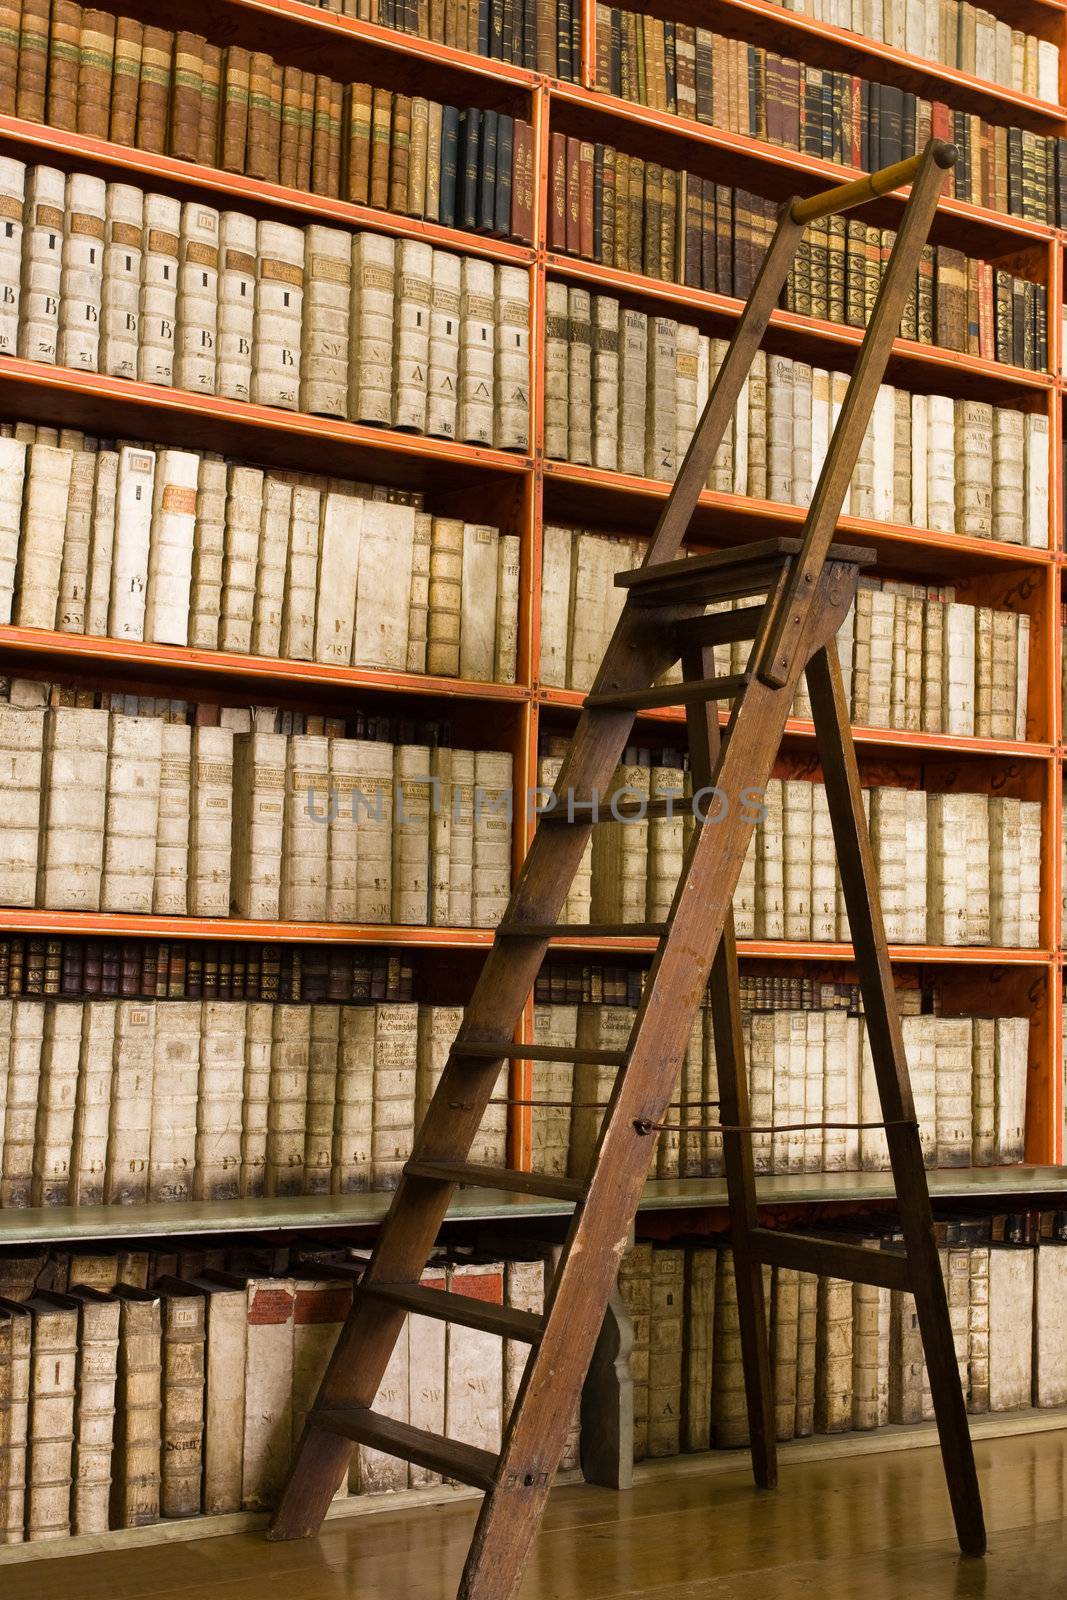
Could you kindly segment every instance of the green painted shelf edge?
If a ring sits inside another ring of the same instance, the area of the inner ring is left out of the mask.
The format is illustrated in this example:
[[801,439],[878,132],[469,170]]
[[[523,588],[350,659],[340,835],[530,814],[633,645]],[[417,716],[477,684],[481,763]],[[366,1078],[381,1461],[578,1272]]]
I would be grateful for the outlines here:
[[[376,1225],[384,1217],[392,1197],[386,1190],[346,1196],[305,1196],[107,1206],[0,1209],[0,1246],[244,1232]],[[1003,1168],[939,1169],[927,1173],[934,1200],[1026,1197],[1067,1194],[1067,1166],[1020,1166]],[[782,1174],[757,1180],[758,1200],[763,1204],[817,1204],[892,1199],[894,1192],[889,1172]],[[567,1215],[571,1208],[562,1202],[504,1192],[463,1189],[457,1192],[449,1212],[449,1221],[501,1220]],[[723,1179],[649,1181],[641,1202],[642,1211],[696,1210],[726,1205],[726,1187]]]

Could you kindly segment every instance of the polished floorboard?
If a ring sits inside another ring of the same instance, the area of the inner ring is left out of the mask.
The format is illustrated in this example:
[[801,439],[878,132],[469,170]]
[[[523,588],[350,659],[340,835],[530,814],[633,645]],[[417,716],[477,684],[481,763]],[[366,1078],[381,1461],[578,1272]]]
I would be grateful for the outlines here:
[[[757,1492],[741,1459],[735,1467],[658,1473],[622,1495],[579,1485],[556,1490],[520,1591],[521,1600],[939,1600],[1033,1600],[1067,1595],[1067,1430],[981,1442],[976,1446],[990,1537],[990,1556],[983,1562],[962,1559],[955,1546],[938,1452],[929,1448],[785,1465],[777,1492]],[[8,1567],[0,1575],[2,1600],[143,1600],[171,1596],[197,1600],[453,1600],[477,1505],[467,1502],[332,1520],[317,1539],[274,1546],[253,1532],[162,1546],[110,1550]]]

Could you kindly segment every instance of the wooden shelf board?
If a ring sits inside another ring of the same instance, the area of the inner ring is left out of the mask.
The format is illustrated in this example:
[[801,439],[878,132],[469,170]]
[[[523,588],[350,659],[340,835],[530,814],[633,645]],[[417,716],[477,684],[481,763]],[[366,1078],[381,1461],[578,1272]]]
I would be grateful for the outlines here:
[[[901,965],[929,964],[959,966],[1048,967],[1054,954],[1048,949],[1023,949],[992,947],[939,947],[920,945],[889,945],[891,962]],[[737,948],[740,958],[794,961],[853,962],[852,945],[841,942],[785,941],[738,938]],[[551,951],[580,951],[590,954],[653,954],[657,947],[656,941],[649,938],[618,938],[597,941],[560,934],[551,940]]]
[[[561,83],[551,91],[555,101],[598,116],[607,116],[629,128],[644,130],[654,139],[668,133],[703,151],[748,161],[771,176],[774,188],[808,194],[862,176],[861,169],[808,155],[788,147],[653,108],[640,103],[575,84]],[[1019,250],[1035,244],[1046,246],[1056,232],[1055,225],[1027,220],[953,197],[942,198],[937,213],[956,229],[980,230],[990,251]],[[909,189],[903,188],[878,198],[881,215],[901,211]],[[1067,112],[1034,101],[1035,115],[1055,117],[1061,130],[1067,122]]]
[[18,145],[20,159],[34,159],[34,152],[40,152],[40,158],[68,169],[99,168],[109,176],[178,193],[219,196],[218,204],[231,207],[238,204],[259,216],[279,216],[298,224],[303,220],[336,223],[354,230],[366,230],[423,241],[436,246],[511,264],[528,265],[534,260],[533,246],[438,224],[273,183],[59,129],[8,115],[0,115],[0,144]]
[[238,941],[424,946],[450,949],[487,948],[493,943],[493,930],[402,925],[264,921],[229,918],[172,917],[148,914],[43,910],[0,907],[0,926],[9,933],[60,934],[84,936],[181,938]]
[[[853,738],[857,745],[934,755],[940,753],[972,756],[1047,761],[1063,751],[1049,743],[982,739],[971,737],[924,733],[893,728],[885,729],[853,724]],[[587,697],[583,692],[540,685],[536,691],[536,701],[544,708],[579,714]],[[668,707],[638,713],[640,718],[679,724],[685,721],[684,708]],[[786,725],[786,737],[814,739],[814,725],[810,720],[791,718]],[[725,727],[730,717],[726,711],[720,711],[720,723]]]
[[427,675],[328,665],[320,663],[235,654],[93,636],[60,633],[13,626],[0,626],[0,658],[43,666],[53,663],[73,670],[91,662],[108,669],[121,669],[126,675],[147,673],[179,681],[183,685],[231,681],[238,685],[257,684],[294,691],[309,688],[350,699],[353,691],[444,697],[495,703],[520,704],[529,699],[532,691],[524,686],[435,677]]
[[301,413],[14,358],[0,358],[0,376],[3,380],[0,412],[10,420],[44,420],[113,436],[163,436],[161,441],[191,448],[223,450],[254,462],[269,457],[273,465],[331,471],[351,479],[366,476],[406,486],[483,486],[488,472],[517,483],[532,465],[526,456]]
[[[96,1205],[0,1209],[0,1246],[97,1241],[374,1226],[385,1217],[392,1199],[392,1191],[371,1191],[347,1196],[299,1196],[218,1201],[157,1202],[126,1206]],[[928,1174],[933,1199],[1053,1195],[1067,1192],[1067,1167],[1020,1166],[1003,1168],[932,1169]],[[895,1193],[890,1172],[799,1174],[757,1177],[757,1198],[761,1205],[819,1204],[892,1199]],[[492,1190],[457,1189],[448,1213],[448,1222],[567,1216],[573,1208],[563,1201]],[[639,1209],[651,1212],[723,1207],[727,1201],[725,1179],[707,1178],[688,1180],[649,1180]]]

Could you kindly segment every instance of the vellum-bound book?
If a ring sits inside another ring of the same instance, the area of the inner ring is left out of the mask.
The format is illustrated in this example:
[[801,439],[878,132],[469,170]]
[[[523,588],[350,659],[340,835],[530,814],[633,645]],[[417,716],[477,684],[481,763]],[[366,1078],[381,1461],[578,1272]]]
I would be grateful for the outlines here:
[[[406,666],[409,672],[426,673],[427,667],[429,594],[433,519],[428,513],[416,512],[414,522],[407,632],[408,642]],[[500,597],[498,589],[498,613],[500,609]],[[498,650],[501,637],[498,632]],[[518,574],[516,561],[516,584]]]
[[499,537],[497,529],[488,525],[465,523],[464,527],[461,587],[461,617],[459,675],[464,679],[491,681],[494,667],[495,633],[495,608],[487,605],[487,595],[496,595]]
[[430,811],[431,805],[430,766],[430,749],[421,745],[399,745],[394,748],[394,812],[392,834],[392,918],[395,923],[427,924],[429,920]]
[[56,625],[63,546],[73,458],[71,451],[44,444],[32,444],[26,453],[26,483],[15,575],[14,621],[20,626],[53,629]]
[[461,623],[462,573],[464,525],[459,519],[435,517],[432,519],[428,599],[426,670],[431,675],[454,676],[459,675]]
[[57,348],[58,364],[94,372],[98,368],[106,209],[106,185],[103,180],[81,173],[68,175],[66,186],[66,209],[60,294],[59,334]]
[[12,622],[13,602],[19,547],[22,534],[22,512],[26,465],[27,446],[22,440],[4,436],[0,441],[0,625]]
[[357,831],[357,921],[387,923],[392,917],[393,881],[394,749],[384,742],[358,740],[353,742],[358,752],[354,788],[355,821],[351,824]]
[[301,325],[304,289],[304,235],[301,229],[274,222],[259,222],[257,233],[257,276],[251,397],[254,403],[296,410],[299,403]]
[[364,516],[371,508],[355,494],[336,489],[323,495],[321,505],[322,520],[320,537],[319,592],[315,626],[314,659],[332,665],[351,664],[357,597],[357,583]]
[[201,1034],[196,1126],[196,1171],[193,1192],[195,1199],[224,1200],[235,1198],[240,1192],[242,1149],[242,1108],[246,1054],[245,1047],[246,1007],[242,1001],[206,1001],[200,1021]]
[[205,1368],[205,1298],[194,1286],[165,1275],[157,1285],[161,1298],[162,1346],[161,1483],[161,1514],[166,1517],[186,1517],[199,1515],[201,1502]]
[[59,587],[56,625],[60,631],[70,633],[85,633],[86,609],[96,457],[96,450],[82,449],[73,454],[64,530],[62,560],[59,573]]
[[569,429],[570,358],[569,298],[567,285],[551,279],[545,286],[544,376],[545,395],[544,446],[547,456],[567,460],[570,448]]
[[113,1291],[121,1302],[115,1412],[115,1443],[112,1461],[112,1486],[109,1522],[113,1528],[141,1526],[158,1521],[160,1512],[161,1390],[161,1309],[158,1295],[120,1282]]
[[460,344],[459,361],[459,400],[457,412],[457,440],[467,443],[491,446],[494,441],[494,336],[495,308],[493,264],[473,257],[463,257],[461,264]]
[[8,1300],[0,1304],[0,1350],[9,1378],[9,1399],[3,1426],[0,1430],[0,1447],[3,1451],[3,1469],[0,1476],[0,1544],[21,1543],[24,1537],[24,1514],[27,1459],[27,1443],[32,1317],[25,1305]]
[[58,1539],[70,1533],[70,1518],[76,1382],[78,1316],[77,1305],[37,1293],[26,1302],[34,1326],[30,1370],[28,1449],[26,1492],[26,1532],[29,1540]]
[[0,784],[4,797],[4,825],[0,839],[0,902],[11,907],[34,907],[37,897],[38,858],[41,838],[42,770],[46,714],[43,710],[0,705]]
[[190,599],[200,457],[192,453],[166,449],[157,452],[153,491],[151,529],[144,625],[144,637],[155,642],[184,646],[188,643]]
[[413,1005],[379,1005],[375,1009],[373,1116],[371,1169],[373,1187],[395,1188],[410,1153],[414,1137],[417,1060],[417,1007]]
[[85,633],[97,636],[107,635],[108,626],[117,504],[119,457],[118,450],[97,451],[94,482],[85,617]]
[[37,166],[28,170],[26,177],[26,202],[22,240],[22,279],[19,309],[18,356],[23,359],[51,364],[57,361],[57,353],[65,216],[66,176],[55,168]]
[[241,1126],[239,1191],[242,1197],[262,1195],[265,1190],[270,1076],[274,1006],[269,1003],[253,1002],[246,1005],[242,1121]]
[[100,910],[103,864],[109,715],[101,710],[59,707],[53,709],[46,722],[43,772],[42,833],[38,880],[38,904],[55,909]]
[[266,1508],[275,1504],[287,1471],[291,1454],[294,1285],[292,1279],[274,1278],[246,1282],[246,1345],[242,1509],[250,1510]]
[[3,224],[0,228],[0,355],[13,356],[18,352],[19,306],[22,284],[22,259],[26,178],[25,164],[6,156],[0,158],[0,214]]
[[197,727],[193,731],[188,900],[189,915],[206,917],[226,917],[230,911],[234,740],[233,732],[227,728]]
[[[351,660],[356,666],[403,672],[407,667],[412,564],[416,515],[411,507],[367,500],[363,506],[361,535],[359,539],[355,621]],[[323,571],[324,586],[331,582],[328,572]]]
[[115,1045],[104,1199],[106,1203],[142,1203],[148,1198],[155,1045],[156,1008],[149,1004],[120,1000],[116,1012],[114,1041]]
[[291,517],[289,531],[288,565],[283,592],[280,652],[286,659],[314,660],[316,608],[319,566],[321,491],[309,485],[297,483],[292,486]]
[[205,1515],[229,1513],[240,1509],[243,1444],[243,1431],[235,1428],[235,1419],[244,1415],[246,1342],[247,1334],[246,1294],[238,1279],[221,1280],[206,1276],[190,1280],[204,1294],[206,1322],[202,1506]]
[[216,393],[216,362],[218,321],[219,211],[198,201],[187,201],[182,208],[179,253],[177,327],[174,378],[176,386],[198,393],[212,394]]
[[282,620],[292,511],[292,484],[270,473],[265,477],[251,639],[253,654],[274,657],[281,655]]
[[111,715],[101,908],[110,911],[151,912],[153,902],[161,772],[163,722],[157,718]]
[[37,1113],[44,1029],[43,1007],[32,1001],[19,1001],[12,1007],[7,1075],[0,1204],[5,1207],[30,1205],[31,1201]]
[[499,264],[496,268],[495,303],[496,314],[495,363],[495,446],[500,449],[524,451],[529,448],[530,355],[529,340],[529,275],[525,268]]
[[401,239],[395,245],[396,300],[393,354],[392,397],[393,427],[424,433],[427,417],[430,325],[432,293],[433,249],[422,241]]
[[149,579],[149,560],[155,475],[157,463],[156,453],[122,445],[119,454],[108,632],[113,638],[138,640],[144,637],[145,606]]
[[266,1161],[266,1194],[271,1195],[303,1193],[304,1173],[304,1129],[306,1112],[309,1057],[310,1019],[307,1006],[277,1004],[274,1008],[271,1060]]
[[171,197],[149,193],[144,200],[143,247],[139,318],[138,378],[144,382],[171,386],[174,381],[175,341],[177,319],[181,204]]
[[311,1194],[325,1194],[330,1192],[339,1046],[340,1006],[317,1004],[311,1009],[304,1157],[304,1192]]
[[71,1199],[71,1161],[81,1036],[81,1006],[50,1006],[46,1013],[41,1055],[38,1112],[34,1140],[31,1204],[38,1206],[66,1205]]
[[148,1186],[148,1198],[153,1201],[181,1201],[193,1199],[193,1179],[197,1164],[196,1140],[198,1079],[200,1067],[201,1031],[200,1004],[195,1001],[170,1001],[155,1007],[151,1129]]
[[222,602],[217,646],[225,651],[247,653],[251,650],[261,532],[264,473],[259,469],[232,464],[228,468],[224,542]]
[[130,184],[110,183],[107,187],[99,356],[99,370],[111,376],[136,379],[138,367],[139,324],[144,214],[144,192]]
[[152,905],[154,914],[185,915],[188,908],[188,885],[192,730],[184,724],[164,723],[162,728],[159,800]]
[[77,1396],[75,1422],[71,1519],[74,1535],[107,1532],[111,1482],[121,1302],[110,1295],[72,1282],[66,1296],[76,1304],[79,1318],[77,1365]]
[[219,222],[217,392],[227,398],[248,401],[251,393],[252,353],[255,311],[257,227],[255,218],[241,212],[223,211]]
[[353,236],[351,264],[351,298],[348,365],[348,415],[353,421],[392,426],[392,369],[393,365],[396,264],[396,242],[388,237],[365,232]]
[[264,733],[239,734],[234,742],[233,879],[230,895],[236,915],[258,919],[273,919],[279,917],[280,871],[283,837],[286,758],[286,741],[283,735]]
[[371,1184],[372,1141],[373,1135],[372,1114],[375,1061],[375,1011],[373,1007],[346,1007],[341,1008],[339,1029],[331,1183],[333,1192],[342,1194],[365,1191]]
[[349,333],[351,301],[351,236],[344,230],[313,224],[305,230],[306,269],[301,360],[300,409],[308,413],[340,417],[347,416]]
[[330,741],[320,736],[294,735],[287,742],[288,769],[286,779],[284,835],[281,856],[280,914],[283,919],[295,921],[322,921],[327,912],[328,873]]
[[80,1054],[71,1157],[71,1203],[83,1205],[100,1204],[104,1200],[116,1019],[116,1002],[112,1000],[87,1000],[82,1007]]
[[429,435],[450,439],[455,438],[458,399],[461,259],[454,254],[440,250],[433,251],[428,367],[426,431]]

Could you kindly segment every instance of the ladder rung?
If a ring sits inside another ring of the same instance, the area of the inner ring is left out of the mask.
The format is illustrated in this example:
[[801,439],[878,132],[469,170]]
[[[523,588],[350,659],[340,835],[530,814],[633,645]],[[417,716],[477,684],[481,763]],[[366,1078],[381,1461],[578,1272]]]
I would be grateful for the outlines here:
[[[776,560],[780,562],[798,555],[803,541],[796,537],[781,536],[690,557],[645,566],[616,574],[615,585],[635,591],[683,574],[715,573]],[[877,554],[872,548],[832,544],[825,560],[863,565],[874,564]]]
[[412,1159],[406,1164],[405,1175],[469,1187],[504,1190],[558,1200],[576,1204],[584,1200],[588,1186],[582,1181],[553,1175],[516,1171],[512,1169],[472,1163],[423,1161]]
[[484,1043],[467,1044],[457,1041],[452,1050],[453,1057],[495,1060],[523,1060],[553,1062],[581,1062],[594,1065],[622,1066],[626,1059],[625,1052],[585,1048],[541,1045],[510,1042],[506,1044]]
[[420,1284],[394,1284],[374,1282],[364,1284],[361,1289],[362,1294],[404,1309],[413,1314],[424,1315],[507,1338],[514,1338],[532,1345],[540,1342],[544,1329],[543,1317],[465,1295],[439,1290]]
[[907,1291],[912,1288],[908,1260],[902,1253],[864,1247],[825,1238],[756,1228],[748,1235],[751,1251],[758,1262],[876,1286]]
[[695,562],[680,563],[679,568],[695,567],[693,573],[679,569],[673,576],[662,576],[655,584],[629,593],[627,602],[643,610],[667,607],[705,605],[722,600],[746,598],[767,593],[778,583],[785,562],[780,558],[719,571],[698,569]]
[[483,1490],[489,1490],[494,1483],[498,1460],[493,1454],[455,1440],[434,1435],[364,1407],[348,1406],[333,1406],[312,1412],[309,1421],[314,1427],[376,1449]]
[[683,705],[693,702],[733,700],[750,683],[751,673],[745,672],[714,678],[669,684],[648,689],[587,695],[585,707],[590,710],[632,710],[636,711]]
[[668,929],[667,923],[652,923],[621,925],[613,924],[536,924],[511,923],[501,925],[497,931],[500,937],[547,939],[555,937],[599,941],[615,938],[662,938]]
[[681,620],[673,625],[672,632],[675,643],[682,648],[714,646],[754,639],[766,611],[766,605],[754,605]]

